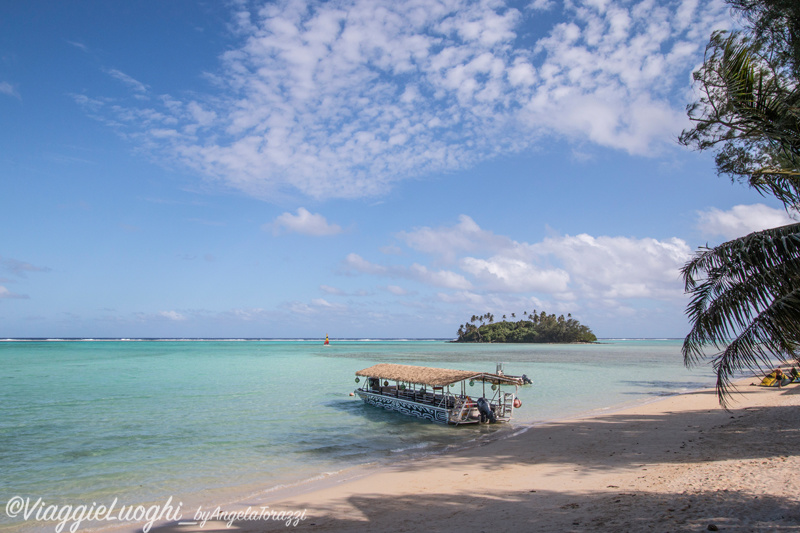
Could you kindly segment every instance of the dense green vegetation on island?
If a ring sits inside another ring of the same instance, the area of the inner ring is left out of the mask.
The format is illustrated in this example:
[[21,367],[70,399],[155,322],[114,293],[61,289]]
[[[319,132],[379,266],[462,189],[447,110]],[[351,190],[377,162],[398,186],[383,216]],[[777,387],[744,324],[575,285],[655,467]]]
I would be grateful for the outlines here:
[[[517,321],[507,321],[504,314],[501,322],[494,322],[494,315],[490,313],[480,316],[473,315],[469,321],[459,327],[457,342],[518,343],[555,343],[594,342],[598,339],[587,326],[582,325],[568,314],[566,318],[562,315],[558,317],[554,314],[549,315],[545,312],[528,314],[526,310],[524,318]],[[511,319],[516,318],[515,313],[511,313]]]

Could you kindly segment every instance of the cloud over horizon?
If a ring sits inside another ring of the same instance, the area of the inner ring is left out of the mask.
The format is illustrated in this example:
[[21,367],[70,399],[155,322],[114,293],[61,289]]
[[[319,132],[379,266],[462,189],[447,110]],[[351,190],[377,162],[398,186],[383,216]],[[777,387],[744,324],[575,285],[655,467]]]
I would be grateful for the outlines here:
[[[458,224],[436,228],[425,227],[396,235],[409,246],[422,252],[435,262],[445,256],[453,261],[453,269],[433,271],[419,262],[409,266],[373,263],[354,253],[349,254],[343,262],[348,272],[388,278],[405,278],[433,287],[451,289],[453,293],[441,292],[437,295],[441,301],[491,304],[505,301],[532,302],[540,307],[545,300],[555,307],[568,304],[575,306],[579,298],[581,306],[627,309],[626,301],[649,299],[675,303],[684,297],[679,271],[691,255],[691,247],[680,238],[665,239],[594,236],[586,234],[549,236],[536,243],[519,242],[484,230],[469,216],[461,215]],[[470,245],[470,238],[481,236],[479,246]]]

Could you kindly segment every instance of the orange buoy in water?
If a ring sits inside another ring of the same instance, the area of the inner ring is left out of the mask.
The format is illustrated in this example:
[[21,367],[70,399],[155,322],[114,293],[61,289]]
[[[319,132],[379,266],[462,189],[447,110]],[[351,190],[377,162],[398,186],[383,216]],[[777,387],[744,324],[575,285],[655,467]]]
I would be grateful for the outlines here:
[[520,408],[522,404],[521,400],[519,398],[515,398],[513,404],[515,409],[516,408]]
[[354,396],[354,394],[352,391],[350,394],[349,392],[349,396],[352,396],[350,397]]

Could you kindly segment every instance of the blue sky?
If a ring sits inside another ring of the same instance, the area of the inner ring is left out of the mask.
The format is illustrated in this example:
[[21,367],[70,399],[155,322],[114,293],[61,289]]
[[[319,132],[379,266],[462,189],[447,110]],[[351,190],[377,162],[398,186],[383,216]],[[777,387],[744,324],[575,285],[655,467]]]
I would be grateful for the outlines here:
[[779,204],[715,174],[712,155],[693,153],[675,142],[688,123],[683,109],[695,98],[690,82],[712,30],[732,27],[728,10],[720,1],[488,1],[190,2],[29,1],[0,4],[0,225],[0,337],[324,337],[451,337],[472,314],[571,313],[601,337],[682,337],[688,330],[679,269],[698,247],[791,221]]

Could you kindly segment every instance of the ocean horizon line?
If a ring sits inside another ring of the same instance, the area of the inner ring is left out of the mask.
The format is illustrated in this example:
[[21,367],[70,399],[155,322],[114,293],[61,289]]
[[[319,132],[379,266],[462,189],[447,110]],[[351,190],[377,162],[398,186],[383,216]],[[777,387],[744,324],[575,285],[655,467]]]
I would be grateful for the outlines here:
[[[0,342],[205,342],[311,342],[322,341],[326,337],[9,337],[7,338],[0,338]],[[330,341],[345,342],[374,342],[393,341],[397,342],[442,341],[453,341],[454,337],[329,337]],[[655,341],[682,340],[682,337],[598,337],[598,341]],[[539,343],[507,343],[511,344],[541,344]]]

